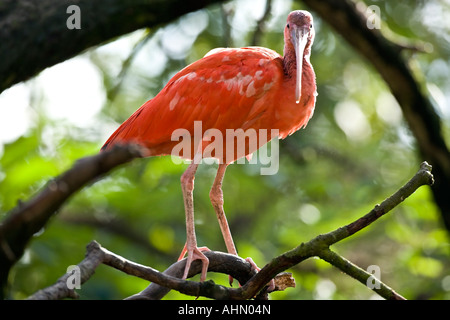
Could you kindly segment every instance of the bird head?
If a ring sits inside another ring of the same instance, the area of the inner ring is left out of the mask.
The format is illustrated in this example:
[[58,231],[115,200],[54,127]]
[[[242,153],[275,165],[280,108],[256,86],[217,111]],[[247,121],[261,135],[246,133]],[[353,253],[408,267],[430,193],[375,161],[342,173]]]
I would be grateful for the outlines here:
[[296,103],[300,103],[301,93],[301,87],[303,60],[304,58],[309,59],[311,45],[312,45],[315,35],[312,16],[309,12],[301,10],[291,12],[288,16],[285,31],[284,29],[285,45],[290,49],[291,44],[295,53],[296,67],[296,90],[295,95]]

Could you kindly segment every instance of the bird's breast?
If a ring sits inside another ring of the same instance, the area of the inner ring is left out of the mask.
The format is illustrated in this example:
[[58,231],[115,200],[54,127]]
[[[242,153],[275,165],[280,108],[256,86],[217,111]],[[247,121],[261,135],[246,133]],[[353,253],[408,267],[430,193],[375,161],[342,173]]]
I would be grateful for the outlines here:
[[285,77],[285,79],[282,90],[280,90],[275,99],[276,103],[275,112],[274,114],[275,122],[274,126],[279,129],[280,132],[279,137],[283,139],[289,135],[306,126],[308,122],[313,115],[315,107],[317,93],[316,89],[315,74],[312,67],[309,63],[304,65],[302,79],[301,98],[299,103],[295,102],[295,77]]

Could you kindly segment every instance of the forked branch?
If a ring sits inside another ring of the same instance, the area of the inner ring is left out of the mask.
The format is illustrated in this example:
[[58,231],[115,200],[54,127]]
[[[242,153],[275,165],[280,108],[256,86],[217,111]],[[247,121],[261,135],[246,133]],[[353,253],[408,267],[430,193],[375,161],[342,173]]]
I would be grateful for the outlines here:
[[[162,273],[152,268],[135,263],[113,253],[101,247],[97,242],[93,241],[88,245],[86,258],[79,264],[81,283],[85,282],[93,273],[96,267],[101,263],[108,265],[129,274],[153,282],[148,288],[128,299],[160,299],[170,290],[176,290],[187,295],[200,296],[216,299],[251,299],[261,292],[271,279],[275,278],[279,290],[296,285],[287,274],[281,272],[298,264],[309,258],[316,256],[328,262],[345,273],[362,283],[366,284],[372,275],[331,250],[330,246],[352,235],[368,226],[382,216],[393,209],[423,185],[432,185],[434,181],[431,171],[431,166],[424,162],[417,173],[401,188],[364,216],[345,226],[328,233],[320,235],[273,259],[257,273],[253,272],[248,262],[238,257],[228,254],[213,251],[205,253],[210,260],[209,271],[225,273],[232,276],[244,285],[238,288],[229,288],[216,284],[212,281],[200,282],[181,280],[180,278],[185,266],[185,260],[179,261]],[[59,279],[57,283],[32,295],[29,299],[58,299],[76,296],[74,290],[68,289],[67,282],[69,275],[66,274]],[[380,286],[374,286],[373,290],[386,299],[405,299],[384,283],[377,281]],[[200,263],[193,262],[189,277],[201,272]]]

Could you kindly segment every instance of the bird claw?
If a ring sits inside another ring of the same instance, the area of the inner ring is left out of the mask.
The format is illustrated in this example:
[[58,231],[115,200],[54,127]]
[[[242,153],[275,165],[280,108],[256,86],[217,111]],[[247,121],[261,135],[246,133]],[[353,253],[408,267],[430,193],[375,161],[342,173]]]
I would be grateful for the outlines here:
[[197,247],[187,248],[187,245],[185,245],[178,259],[178,261],[182,260],[187,252],[187,257],[186,264],[182,280],[188,279],[187,278],[191,265],[194,260],[202,260],[202,269],[201,274],[200,281],[205,281],[208,267],[209,263],[209,260],[202,252],[212,251],[206,247]]

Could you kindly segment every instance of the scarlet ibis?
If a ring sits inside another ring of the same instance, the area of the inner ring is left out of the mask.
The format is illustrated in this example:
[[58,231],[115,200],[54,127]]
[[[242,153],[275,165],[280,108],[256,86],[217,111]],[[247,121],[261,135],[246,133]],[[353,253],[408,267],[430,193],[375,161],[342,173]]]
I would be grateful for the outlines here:
[[[223,208],[222,180],[228,165],[243,156],[248,156],[267,141],[263,141],[252,148],[245,146],[245,152],[237,155],[231,150],[226,150],[226,129],[254,129],[258,136],[263,129],[269,132],[278,132],[278,138],[283,139],[306,125],[314,111],[317,92],[314,71],[310,61],[311,48],[315,35],[312,16],[309,12],[299,10],[289,13],[284,30],[284,57],[270,49],[259,47],[231,48],[220,48],[212,50],[201,59],[191,64],[176,74],[156,96],[145,103],[111,135],[101,150],[105,150],[118,143],[139,143],[148,150],[148,156],[170,155],[179,142],[172,139],[173,131],[182,128],[192,135],[189,141],[192,152],[183,152],[180,156],[193,160],[181,177],[181,182],[186,218],[187,241],[180,257],[181,260],[187,252],[187,260],[183,278],[186,279],[193,260],[201,259],[202,263],[201,281],[205,280],[209,261],[203,253],[207,247],[198,248],[195,234],[193,197],[194,177],[204,150],[212,141],[203,136],[210,129],[215,129],[223,133],[223,151],[215,150],[214,156],[219,162],[217,173],[210,192],[210,199],[216,213],[224,240],[229,253],[237,255],[237,253]],[[202,121],[202,141],[193,141],[195,121]]]

